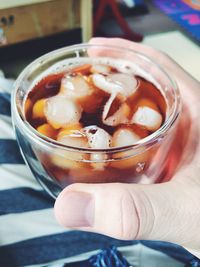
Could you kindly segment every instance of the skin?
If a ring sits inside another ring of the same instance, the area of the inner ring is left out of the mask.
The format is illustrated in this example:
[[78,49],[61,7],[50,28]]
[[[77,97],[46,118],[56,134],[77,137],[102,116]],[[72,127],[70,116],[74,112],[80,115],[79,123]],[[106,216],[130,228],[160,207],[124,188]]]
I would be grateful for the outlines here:
[[[139,239],[168,241],[181,245],[193,254],[200,258],[200,149],[200,121],[199,117],[200,111],[200,83],[191,76],[175,62],[165,54],[144,45],[121,39],[94,38],[89,42],[94,44],[117,45],[126,48],[133,49],[146,55],[160,64],[174,78],[180,90],[183,104],[179,125],[169,163],[170,169],[173,176],[170,181],[160,184],[147,185],[129,184],[74,184],[64,189],[58,197],[55,204],[55,215],[59,223],[67,227],[101,233],[113,237],[124,240]],[[71,223],[76,216],[74,210],[70,208],[67,202],[68,196],[72,193],[82,195],[78,201],[80,201],[85,195],[89,196],[90,202],[90,208],[87,209],[90,223],[81,225],[75,223]]]

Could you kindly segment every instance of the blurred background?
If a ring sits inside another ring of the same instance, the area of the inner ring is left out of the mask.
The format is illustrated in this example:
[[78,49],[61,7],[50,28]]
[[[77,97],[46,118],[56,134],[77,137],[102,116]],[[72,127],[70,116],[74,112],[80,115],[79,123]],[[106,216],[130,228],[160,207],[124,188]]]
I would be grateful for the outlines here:
[[60,47],[82,42],[86,42],[93,36],[120,37],[139,42],[142,42],[162,50],[167,53],[172,57],[196,78],[200,79],[200,52],[199,48],[200,40],[200,0],[153,0],[149,1],[145,0],[59,0],[0,0],[0,69],[4,71],[5,76],[15,78],[25,66],[38,56]]

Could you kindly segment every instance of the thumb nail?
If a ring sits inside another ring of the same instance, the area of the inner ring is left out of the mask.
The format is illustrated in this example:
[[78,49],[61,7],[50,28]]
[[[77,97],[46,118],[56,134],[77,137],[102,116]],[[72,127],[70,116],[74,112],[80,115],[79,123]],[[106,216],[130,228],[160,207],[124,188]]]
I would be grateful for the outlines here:
[[82,192],[72,191],[68,191],[58,199],[55,206],[56,208],[56,214],[59,222],[66,227],[72,228],[81,227],[90,227],[93,225],[94,217],[94,199],[92,195],[88,193]]

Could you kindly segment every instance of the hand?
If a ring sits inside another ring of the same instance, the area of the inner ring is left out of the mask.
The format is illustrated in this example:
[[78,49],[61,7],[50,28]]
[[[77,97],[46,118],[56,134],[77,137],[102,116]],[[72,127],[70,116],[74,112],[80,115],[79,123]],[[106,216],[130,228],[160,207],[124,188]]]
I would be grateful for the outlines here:
[[146,239],[168,241],[181,245],[200,258],[200,152],[200,141],[199,137],[200,125],[200,84],[180,67],[179,65],[166,55],[158,51],[144,45],[120,39],[116,39],[94,38],[89,42],[94,44],[117,45],[126,48],[130,48],[147,55],[165,68],[169,74],[174,76],[181,92],[183,103],[180,125],[173,151],[176,157],[173,157],[172,166],[175,161],[180,163],[177,171],[170,182],[159,184],[149,185],[127,184],[73,184],[63,190],[57,199],[55,205],[55,214],[58,221],[64,226],[88,231],[100,233],[120,239]]

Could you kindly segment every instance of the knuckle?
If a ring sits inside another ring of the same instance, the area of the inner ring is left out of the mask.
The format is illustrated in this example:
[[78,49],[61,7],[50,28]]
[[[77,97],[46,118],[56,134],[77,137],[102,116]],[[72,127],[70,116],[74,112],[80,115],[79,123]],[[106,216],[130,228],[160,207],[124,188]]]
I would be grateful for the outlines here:
[[135,204],[135,201],[132,194],[129,190],[123,189],[122,188],[120,194],[119,213],[119,219],[120,221],[118,231],[118,238],[122,239],[123,240],[131,240],[136,238],[137,236],[138,231],[139,227],[139,220],[137,208]]
[[121,237],[126,240],[148,238],[153,230],[155,226],[155,213],[154,208],[148,195],[142,190],[137,190],[137,188],[133,188],[133,186],[130,190],[128,186],[128,188],[121,199],[121,216],[122,220],[121,227]]

